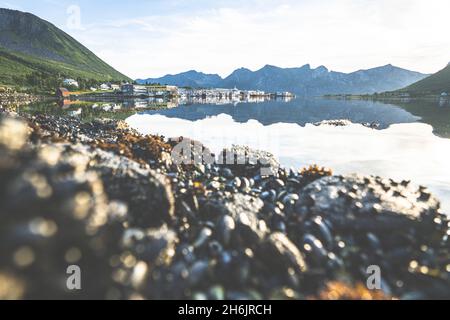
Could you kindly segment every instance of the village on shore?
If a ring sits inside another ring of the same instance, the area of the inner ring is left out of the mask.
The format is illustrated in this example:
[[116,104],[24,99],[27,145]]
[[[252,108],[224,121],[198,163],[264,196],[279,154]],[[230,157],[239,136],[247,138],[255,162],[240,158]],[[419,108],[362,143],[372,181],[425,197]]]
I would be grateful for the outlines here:
[[259,90],[242,90],[235,88],[231,89],[219,88],[183,88],[175,86],[155,84],[149,85],[144,85],[125,83],[104,83],[97,87],[93,87],[88,90],[82,91],[78,91],[79,85],[77,81],[72,79],[66,79],[63,81],[64,87],[58,88],[56,92],[57,97],[61,99],[66,99],[72,96],[110,97],[137,98],[177,98],[182,101],[187,100],[199,99],[211,101],[218,101],[223,100],[241,102],[241,101],[254,102],[260,102],[272,99],[280,99],[289,100],[295,98],[295,94],[288,92],[274,92],[270,93]]

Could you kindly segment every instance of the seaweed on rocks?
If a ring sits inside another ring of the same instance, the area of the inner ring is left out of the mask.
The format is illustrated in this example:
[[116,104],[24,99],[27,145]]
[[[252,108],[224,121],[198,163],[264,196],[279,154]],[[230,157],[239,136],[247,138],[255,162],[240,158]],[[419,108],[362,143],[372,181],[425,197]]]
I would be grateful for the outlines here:
[[391,299],[380,290],[369,290],[364,284],[360,283],[356,284],[355,286],[351,286],[345,283],[341,282],[331,282],[327,284],[326,288],[319,293],[318,297],[314,297],[311,299],[332,300],[387,300]]
[[141,164],[154,166],[162,163],[169,165],[171,164],[171,159],[170,155],[171,147],[159,137],[155,136],[147,136],[143,137],[136,134],[125,132],[127,133],[118,133],[116,142],[111,142],[95,141],[92,145],[106,151],[110,151],[136,161]]
[[300,172],[301,177],[302,175],[302,185],[306,186],[307,185],[321,178],[331,176],[333,175],[333,171],[331,169],[323,167],[319,167],[318,165],[312,165],[307,168],[303,168]]
[[104,119],[86,123],[81,122],[79,119],[69,117],[64,118],[39,114],[40,115],[26,115],[29,125],[33,129],[34,141],[60,142],[65,141],[71,143],[82,143],[90,145],[96,148],[111,152],[117,155],[126,157],[139,163],[144,166],[151,166],[155,168],[162,164],[167,164],[170,158],[171,147],[159,136],[142,136],[132,129],[123,121],[116,121]]

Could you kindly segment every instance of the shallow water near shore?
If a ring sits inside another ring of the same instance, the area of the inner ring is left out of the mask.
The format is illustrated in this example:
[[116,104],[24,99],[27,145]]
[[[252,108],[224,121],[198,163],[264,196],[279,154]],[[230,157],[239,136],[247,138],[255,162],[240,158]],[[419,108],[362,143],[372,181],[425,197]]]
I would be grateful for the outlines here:
[[[237,120],[235,116],[229,112],[210,116],[192,116],[193,112],[199,115],[198,108],[207,108],[207,106],[190,106],[169,110],[134,115],[127,119],[129,125],[144,134],[160,134],[168,137],[185,136],[202,142],[214,152],[218,152],[224,148],[233,145],[247,145],[251,147],[272,152],[284,166],[298,168],[314,164],[330,167],[338,174],[357,173],[376,175],[390,178],[411,180],[415,183],[427,186],[440,198],[445,212],[450,213],[450,168],[447,161],[450,156],[450,139],[442,138],[432,132],[437,130],[430,125],[417,122],[420,118],[402,109],[386,105],[385,112],[378,116],[374,110],[371,114],[360,112],[361,123],[379,120],[382,130],[376,130],[357,124],[341,127],[325,125],[316,126],[307,122],[302,126],[300,123],[266,122],[253,119]],[[236,108],[243,113],[249,110],[243,110],[246,106],[235,107],[231,105],[227,108]],[[268,120],[271,114],[263,114]],[[330,109],[332,113],[339,111]],[[180,111],[180,117],[175,116]]]

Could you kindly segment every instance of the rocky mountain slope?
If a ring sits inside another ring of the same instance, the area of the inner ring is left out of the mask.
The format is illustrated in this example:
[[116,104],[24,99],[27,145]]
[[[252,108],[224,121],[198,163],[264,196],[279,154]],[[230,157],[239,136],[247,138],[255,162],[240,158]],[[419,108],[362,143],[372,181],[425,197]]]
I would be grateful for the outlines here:
[[402,90],[413,94],[440,94],[445,93],[450,94],[450,63],[447,67],[437,73],[430,76],[418,82],[413,84],[406,88]]
[[92,79],[101,81],[116,80],[128,80],[128,77],[118,72],[73,38],[50,23],[31,14],[7,9],[0,9],[0,83],[16,85],[34,73],[42,77],[64,76],[74,78]]

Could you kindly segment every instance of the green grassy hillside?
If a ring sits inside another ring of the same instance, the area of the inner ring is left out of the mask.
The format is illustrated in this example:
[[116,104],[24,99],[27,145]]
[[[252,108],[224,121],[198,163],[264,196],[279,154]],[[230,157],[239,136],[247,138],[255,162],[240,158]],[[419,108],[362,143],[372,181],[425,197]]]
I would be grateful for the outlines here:
[[130,80],[129,78],[114,69],[99,58],[93,53],[70,36],[53,25],[31,14],[5,9],[0,9],[0,83],[15,85],[44,86],[53,85],[63,78],[72,78],[93,82]]
[[437,73],[418,82],[402,90],[403,91],[408,92],[414,94],[424,95],[429,94],[437,94],[446,93],[450,94],[450,64],[447,67]]

